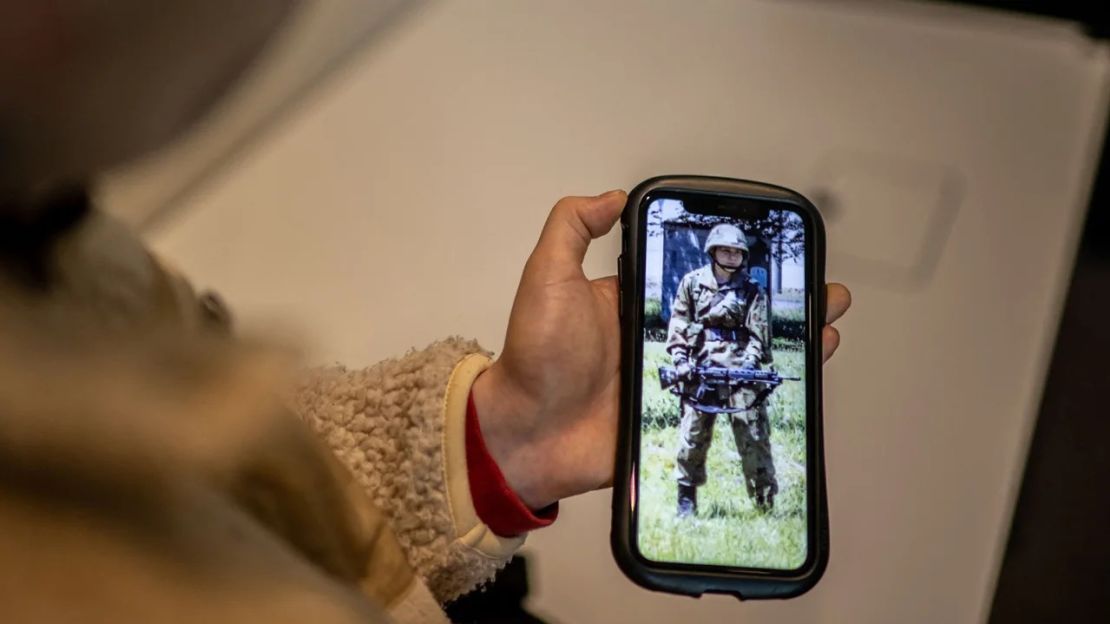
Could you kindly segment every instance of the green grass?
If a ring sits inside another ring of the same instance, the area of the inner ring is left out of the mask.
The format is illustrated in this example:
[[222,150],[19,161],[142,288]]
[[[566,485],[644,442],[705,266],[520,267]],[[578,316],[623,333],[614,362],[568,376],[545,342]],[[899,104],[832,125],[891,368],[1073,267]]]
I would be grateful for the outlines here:
[[805,292],[801,289],[793,289],[787,288],[781,293],[774,294],[774,298],[779,301],[789,301],[799,303],[805,302]]
[[[718,417],[707,462],[708,483],[699,490],[699,517],[679,520],[675,517],[676,487],[674,472],[679,420],[677,397],[659,389],[656,367],[671,364],[662,343],[646,343],[641,445],[639,543],[641,553],[652,560],[784,569],[798,568],[805,560],[805,423],[804,382],[785,382],[772,396],[769,403],[773,454],[780,490],[773,513],[760,513],[746,494],[740,462],[726,417]],[[777,370],[784,375],[802,375],[805,366],[801,350],[775,350]]]
[[772,306],[772,318],[779,321],[800,322],[805,322],[805,308],[801,307],[796,307],[788,308],[781,306]]
[[805,320],[806,311],[803,305],[786,305],[791,301],[802,303],[804,297],[802,291],[788,291],[775,296],[771,311],[771,328],[773,336],[773,344],[776,353],[781,349],[800,348],[800,346],[794,347],[787,343],[781,343],[784,339],[788,341],[799,341],[803,339],[806,331]]
[[643,393],[641,407],[641,424],[644,429],[671,427],[677,427],[680,419],[679,410],[679,403],[677,397],[669,392],[660,389],[658,371],[659,366],[672,366],[671,358],[664,349],[664,342],[645,342],[644,347]]

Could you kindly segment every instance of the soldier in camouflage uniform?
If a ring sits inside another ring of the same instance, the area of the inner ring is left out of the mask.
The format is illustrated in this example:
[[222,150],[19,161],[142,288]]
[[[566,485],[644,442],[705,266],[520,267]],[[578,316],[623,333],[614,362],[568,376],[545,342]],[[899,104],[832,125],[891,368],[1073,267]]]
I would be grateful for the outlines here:
[[[680,378],[692,382],[694,368],[705,366],[754,369],[771,362],[767,296],[758,283],[750,279],[744,267],[749,252],[744,233],[735,225],[721,224],[711,229],[704,247],[710,263],[685,275],[678,286],[669,323],[667,348]],[[685,383],[681,400],[682,414],[676,472],[678,483],[678,516],[688,516],[697,514],[697,488],[706,482],[705,464],[717,415],[722,414],[729,419],[741,461],[748,494],[762,511],[771,510],[778,490],[769,437],[769,423],[765,400],[756,405],[758,389],[747,385],[736,386],[734,392],[708,393],[695,397],[698,383]]]

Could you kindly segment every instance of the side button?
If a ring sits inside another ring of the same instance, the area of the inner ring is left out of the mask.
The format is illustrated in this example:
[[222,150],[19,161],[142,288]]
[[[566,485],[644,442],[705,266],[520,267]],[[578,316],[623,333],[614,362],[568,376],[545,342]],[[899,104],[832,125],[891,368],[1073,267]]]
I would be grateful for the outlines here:
[[624,296],[623,291],[623,253],[618,258],[618,314],[619,318],[623,318],[623,300]]

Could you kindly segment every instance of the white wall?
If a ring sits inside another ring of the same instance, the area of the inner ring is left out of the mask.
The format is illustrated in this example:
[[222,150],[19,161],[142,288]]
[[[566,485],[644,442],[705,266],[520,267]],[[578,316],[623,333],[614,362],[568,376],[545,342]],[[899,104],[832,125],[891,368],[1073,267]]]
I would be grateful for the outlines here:
[[[563,194],[595,193],[665,172],[706,173],[765,179],[809,192],[829,188],[842,199],[830,229],[830,277],[853,285],[856,307],[843,325],[844,346],[829,368],[826,398],[833,555],[826,577],[808,596],[788,602],[749,604],[715,596],[696,601],[640,591],[620,576],[608,553],[608,492],[566,501],[556,527],[532,535],[534,606],[555,621],[981,622],[989,601],[1085,199],[1105,101],[1107,55],[1064,27],[952,9],[885,3],[733,2],[486,2],[434,3],[380,42],[236,164],[196,192],[177,216],[152,233],[155,246],[203,284],[221,289],[246,319],[282,319],[303,329],[317,360],[364,364],[456,332],[499,348],[518,274],[549,206]],[[587,259],[588,274],[612,273],[619,243],[612,235],[596,244]],[[928,243],[940,251],[935,264],[929,262]]]

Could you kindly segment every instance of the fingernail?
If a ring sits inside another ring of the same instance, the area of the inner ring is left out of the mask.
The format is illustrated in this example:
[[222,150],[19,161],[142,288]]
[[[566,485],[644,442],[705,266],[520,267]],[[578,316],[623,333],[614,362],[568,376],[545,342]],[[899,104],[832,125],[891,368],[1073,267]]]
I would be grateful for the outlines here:
[[598,196],[598,198],[606,198],[614,196],[625,192],[621,189],[615,189],[606,192]]

